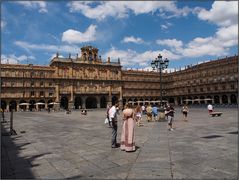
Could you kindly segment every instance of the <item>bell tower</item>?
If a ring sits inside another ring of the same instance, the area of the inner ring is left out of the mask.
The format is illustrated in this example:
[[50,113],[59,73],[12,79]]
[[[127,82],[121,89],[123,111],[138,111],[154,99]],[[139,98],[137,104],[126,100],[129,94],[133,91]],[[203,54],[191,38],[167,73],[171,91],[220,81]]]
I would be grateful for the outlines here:
[[98,49],[94,47],[90,46],[85,46],[81,48],[81,58],[83,61],[87,61],[91,62],[96,61],[94,62],[99,61],[100,61],[99,57],[98,56]]

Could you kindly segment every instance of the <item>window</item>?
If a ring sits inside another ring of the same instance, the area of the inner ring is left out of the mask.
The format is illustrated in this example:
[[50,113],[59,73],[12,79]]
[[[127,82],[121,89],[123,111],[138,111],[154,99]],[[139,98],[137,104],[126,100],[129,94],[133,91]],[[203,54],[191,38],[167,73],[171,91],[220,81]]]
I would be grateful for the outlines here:
[[225,84],[224,86],[223,84],[222,89],[225,90],[226,88]]
[[32,78],[34,76],[34,72],[32,72],[30,74]]
[[49,86],[52,86],[52,82],[49,82]]
[[216,87],[215,85],[214,90],[217,91],[218,89],[217,85]]
[[200,88],[200,91],[203,92],[203,88]]
[[207,87],[207,91],[210,91],[210,87]]
[[40,91],[40,96],[43,97],[44,96],[44,92],[42,91]]
[[15,83],[13,82],[11,82],[11,87],[14,87]]
[[49,97],[52,97],[53,95],[53,93],[51,92],[49,92]]
[[42,72],[40,72],[40,77],[44,77],[44,73]]
[[43,86],[44,84],[42,80],[40,83],[40,86]]
[[31,97],[34,97],[35,96],[35,92],[33,91],[31,91],[30,95],[31,93]]
[[232,90],[236,89],[235,88],[234,84],[232,84],[231,87]]
[[31,86],[34,86],[34,81],[31,81]]
[[188,89],[188,93],[191,93],[191,91],[192,90]]

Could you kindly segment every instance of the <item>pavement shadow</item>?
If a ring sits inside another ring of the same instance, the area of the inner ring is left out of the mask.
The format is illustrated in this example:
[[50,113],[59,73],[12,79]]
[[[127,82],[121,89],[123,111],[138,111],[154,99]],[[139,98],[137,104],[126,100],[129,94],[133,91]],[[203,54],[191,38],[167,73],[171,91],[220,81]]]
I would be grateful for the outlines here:
[[28,155],[24,156],[20,155],[20,151],[27,149],[27,145],[32,144],[30,143],[23,143],[19,145],[15,144],[14,141],[22,137],[23,136],[15,135],[9,135],[9,131],[7,131],[6,127],[1,124],[1,179],[35,179],[39,178],[37,177],[32,173],[31,168],[40,165],[38,164],[34,164],[33,161],[37,158],[38,158],[47,154],[51,154],[52,153],[47,153],[39,154],[31,156]]

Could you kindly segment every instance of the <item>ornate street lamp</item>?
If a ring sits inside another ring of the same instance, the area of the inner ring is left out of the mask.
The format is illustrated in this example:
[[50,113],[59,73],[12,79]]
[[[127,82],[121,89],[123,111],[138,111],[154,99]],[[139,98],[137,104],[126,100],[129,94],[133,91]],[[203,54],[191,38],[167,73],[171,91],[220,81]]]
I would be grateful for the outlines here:
[[151,62],[151,65],[154,71],[155,69],[159,70],[160,74],[160,111],[163,111],[162,100],[163,99],[162,96],[162,70],[166,69],[168,67],[169,61],[167,58],[163,60],[162,57],[162,56],[160,53],[156,59]]

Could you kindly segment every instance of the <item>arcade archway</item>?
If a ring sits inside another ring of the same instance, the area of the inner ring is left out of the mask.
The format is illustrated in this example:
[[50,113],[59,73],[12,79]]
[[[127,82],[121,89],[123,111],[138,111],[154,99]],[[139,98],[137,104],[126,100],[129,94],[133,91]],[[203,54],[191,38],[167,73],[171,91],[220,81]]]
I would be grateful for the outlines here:
[[237,98],[235,94],[233,94],[230,96],[231,104],[237,104]]
[[64,95],[61,99],[60,103],[60,107],[64,109],[68,109],[68,98],[65,96]]
[[80,97],[75,97],[75,100],[74,105],[75,109],[80,109],[82,106],[82,101]]
[[106,108],[107,106],[107,100],[105,96],[102,96],[100,99],[100,108]]
[[97,99],[94,97],[89,97],[87,99],[86,97],[86,102],[85,102],[87,110],[88,109],[97,108]]

